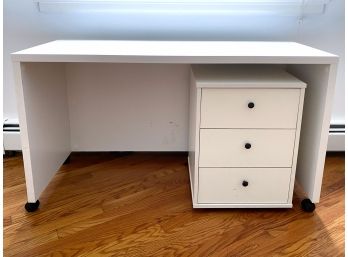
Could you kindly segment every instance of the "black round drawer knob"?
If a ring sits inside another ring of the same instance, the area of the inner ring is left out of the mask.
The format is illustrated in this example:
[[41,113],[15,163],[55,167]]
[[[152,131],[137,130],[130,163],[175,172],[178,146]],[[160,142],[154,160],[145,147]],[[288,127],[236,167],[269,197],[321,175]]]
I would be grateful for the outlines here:
[[255,104],[253,102],[249,102],[248,105],[248,106],[250,109],[254,108]]
[[250,149],[251,148],[251,144],[250,143],[246,143],[245,146],[246,149]]
[[245,181],[245,179],[242,183],[243,187],[247,187],[248,185],[248,181]]

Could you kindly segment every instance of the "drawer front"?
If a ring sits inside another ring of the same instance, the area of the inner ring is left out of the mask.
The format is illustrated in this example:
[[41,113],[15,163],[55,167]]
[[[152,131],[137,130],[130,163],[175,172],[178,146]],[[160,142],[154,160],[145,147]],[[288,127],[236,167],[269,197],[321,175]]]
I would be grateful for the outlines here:
[[296,128],[300,94],[300,89],[202,89],[201,114],[201,128]]
[[200,129],[200,146],[199,167],[291,167],[293,155],[296,130],[289,130],[285,129],[281,130],[269,129]]
[[199,168],[199,183],[198,202],[201,203],[287,203],[288,197],[291,173],[291,168]]

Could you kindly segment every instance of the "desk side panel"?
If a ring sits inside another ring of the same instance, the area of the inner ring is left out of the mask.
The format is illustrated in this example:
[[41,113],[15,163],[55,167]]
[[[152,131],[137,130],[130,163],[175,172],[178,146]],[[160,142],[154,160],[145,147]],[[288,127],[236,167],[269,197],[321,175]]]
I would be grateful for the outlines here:
[[296,178],[310,199],[315,203],[319,202],[323,175],[330,122],[332,103],[334,91],[336,72],[336,64],[326,65],[289,65],[287,70],[303,81],[307,83],[307,87],[305,97],[303,111],[302,126],[299,147]]
[[199,138],[200,116],[201,89],[197,89],[196,84],[195,78],[191,69],[190,81],[189,96],[190,94],[189,111],[189,141],[188,139],[189,145],[189,167],[191,187],[193,205],[197,204],[198,192],[198,168],[199,146]]
[[70,153],[70,129],[65,74],[65,65],[62,63],[15,63],[17,82],[17,97],[19,109],[21,134],[28,198],[28,202],[35,202],[48,184],[53,176],[63,163]]

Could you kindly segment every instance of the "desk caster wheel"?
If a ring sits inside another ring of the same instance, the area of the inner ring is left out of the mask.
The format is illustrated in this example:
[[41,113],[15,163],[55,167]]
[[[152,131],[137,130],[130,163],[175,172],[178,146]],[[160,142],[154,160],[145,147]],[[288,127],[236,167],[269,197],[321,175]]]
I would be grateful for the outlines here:
[[315,209],[315,204],[313,203],[312,202],[310,199],[303,199],[301,202],[301,206],[304,211],[307,212],[313,212]]
[[70,157],[69,155],[65,161],[64,161],[63,165],[71,163],[70,162]]
[[40,204],[40,203],[38,199],[35,203],[31,203],[27,202],[25,205],[25,208],[27,212],[35,212],[38,208]]

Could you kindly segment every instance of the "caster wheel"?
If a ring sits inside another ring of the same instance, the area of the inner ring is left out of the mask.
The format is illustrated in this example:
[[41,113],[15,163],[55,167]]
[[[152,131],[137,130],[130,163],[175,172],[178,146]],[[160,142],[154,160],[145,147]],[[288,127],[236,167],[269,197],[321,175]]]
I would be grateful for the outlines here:
[[70,162],[70,157],[69,155],[65,161],[64,161],[63,165],[71,163]]
[[39,200],[38,199],[35,203],[31,203],[27,202],[25,205],[25,208],[27,212],[33,212],[37,210],[40,204]]
[[310,199],[303,199],[301,202],[301,206],[304,211],[307,212],[313,212],[315,209],[315,204],[313,203],[312,202]]

